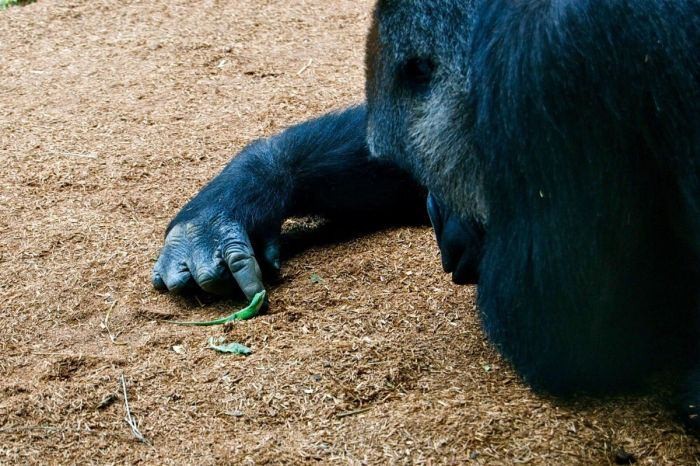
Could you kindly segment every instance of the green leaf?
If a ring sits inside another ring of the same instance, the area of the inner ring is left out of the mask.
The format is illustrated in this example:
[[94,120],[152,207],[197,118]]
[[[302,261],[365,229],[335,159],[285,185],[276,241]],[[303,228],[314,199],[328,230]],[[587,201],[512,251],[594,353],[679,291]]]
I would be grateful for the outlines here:
[[246,346],[239,343],[234,342],[228,343],[224,343],[223,338],[216,339],[213,337],[209,337],[208,344],[207,348],[223,353],[229,353],[242,355],[247,356],[252,354],[252,350]]
[[12,6],[17,6],[22,5],[27,3],[31,3],[35,0],[0,0],[0,10],[4,10]]
[[228,316],[213,320],[207,321],[165,321],[173,324],[187,326],[212,326],[225,324],[232,321],[247,320],[257,316],[265,301],[266,291],[264,290],[255,295],[247,307]]

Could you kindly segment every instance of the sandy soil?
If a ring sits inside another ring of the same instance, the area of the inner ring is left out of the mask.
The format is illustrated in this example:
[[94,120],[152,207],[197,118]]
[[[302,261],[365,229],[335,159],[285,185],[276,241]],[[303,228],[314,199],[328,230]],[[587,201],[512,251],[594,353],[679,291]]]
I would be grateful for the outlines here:
[[[491,463],[604,464],[629,451],[643,464],[697,462],[700,444],[683,432],[659,402],[646,396],[567,404],[532,394],[487,344],[477,322],[474,287],[455,287],[440,270],[436,247],[427,227],[399,228],[324,247],[313,247],[286,261],[281,282],[271,288],[271,314],[227,328],[179,328],[158,321],[162,318],[208,318],[229,313],[241,303],[172,297],[152,291],[148,278],[169,217],[246,142],[321,112],[362,100],[362,51],[370,0],[299,0],[280,2],[257,0],[80,0],[40,2],[0,13],[0,411],[0,463],[268,463]],[[205,348],[207,337],[223,335],[254,348],[249,358],[217,354]],[[126,378],[131,410],[149,444],[138,442],[126,422],[120,375]]]

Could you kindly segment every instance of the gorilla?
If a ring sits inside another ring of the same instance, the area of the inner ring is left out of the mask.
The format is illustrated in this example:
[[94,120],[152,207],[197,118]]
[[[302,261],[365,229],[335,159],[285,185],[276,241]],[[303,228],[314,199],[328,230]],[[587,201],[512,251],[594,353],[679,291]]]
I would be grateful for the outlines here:
[[366,104],[319,117],[247,146],[177,214],[168,227],[165,243],[152,275],[155,288],[179,292],[196,286],[215,295],[239,288],[249,298],[263,289],[262,272],[280,270],[280,227],[286,217],[312,215],[355,222],[412,221],[427,204],[445,269],[457,283],[478,283],[478,308],[486,334],[527,383],[537,390],[562,396],[579,393],[606,394],[639,386],[660,369],[675,368],[668,380],[677,390],[672,400],[689,425],[700,425],[700,300],[700,0],[378,0],[366,47]]

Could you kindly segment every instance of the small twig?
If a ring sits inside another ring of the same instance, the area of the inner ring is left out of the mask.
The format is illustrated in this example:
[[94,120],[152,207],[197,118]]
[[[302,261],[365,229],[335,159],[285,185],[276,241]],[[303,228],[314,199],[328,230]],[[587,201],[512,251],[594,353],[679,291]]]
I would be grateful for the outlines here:
[[24,426],[16,427],[6,427],[0,428],[0,433],[18,433],[32,431],[57,432],[65,432],[88,433],[92,433],[93,431],[86,429],[71,428],[65,427],[43,426]]
[[304,71],[310,67],[313,62],[313,59],[310,59],[306,65],[304,66],[297,72],[297,76],[301,75]]
[[78,153],[70,152],[54,151],[50,151],[52,154],[69,157],[79,158],[96,159],[98,158],[97,154],[93,153]]
[[125,420],[130,427],[134,436],[140,441],[150,446],[151,444],[143,435],[138,428],[138,425],[134,417],[132,416],[128,401],[127,391],[126,386],[125,378],[122,372],[120,379],[123,391],[125,408],[126,413]]
[[102,323],[104,327],[107,331],[112,344],[117,345],[125,345],[128,343],[122,342],[116,342],[116,338],[120,335],[121,331],[116,334],[116,335],[112,333],[109,324],[109,319],[112,309],[116,306],[117,301],[113,301],[108,310],[104,319]]
[[372,408],[368,407],[366,408],[362,408],[350,411],[342,412],[337,414],[336,417],[338,418],[342,418],[346,417],[363,413],[368,411]]
[[57,426],[49,426],[35,425],[33,426],[9,426],[0,428],[0,434],[12,434],[34,432],[41,432],[47,434],[64,434],[71,433],[81,435],[98,435],[102,436],[109,435],[116,435],[116,433],[100,429],[94,430],[87,427],[81,428],[77,428]]

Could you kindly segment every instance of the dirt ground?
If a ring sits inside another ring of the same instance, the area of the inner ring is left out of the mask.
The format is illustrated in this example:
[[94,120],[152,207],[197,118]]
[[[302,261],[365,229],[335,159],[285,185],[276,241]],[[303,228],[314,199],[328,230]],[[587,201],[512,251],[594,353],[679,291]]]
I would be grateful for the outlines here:
[[[455,287],[440,270],[437,249],[427,227],[399,228],[328,246],[310,248],[286,261],[281,282],[271,287],[271,314],[227,328],[180,328],[158,321],[163,318],[209,318],[229,313],[241,303],[169,296],[151,290],[149,278],[169,218],[247,142],[319,113],[362,100],[363,43],[372,1],[331,0],[189,0],[43,0],[0,14],[0,463],[234,463],[478,463],[607,464],[630,453],[642,464],[697,464],[700,442],[684,434],[657,399],[641,396],[567,404],[531,393],[488,345],[478,325],[474,287]],[[218,354],[204,347],[208,336],[220,336],[249,345],[255,353],[248,357]],[[120,379],[125,376],[131,410],[148,444],[137,441],[126,421]]]

